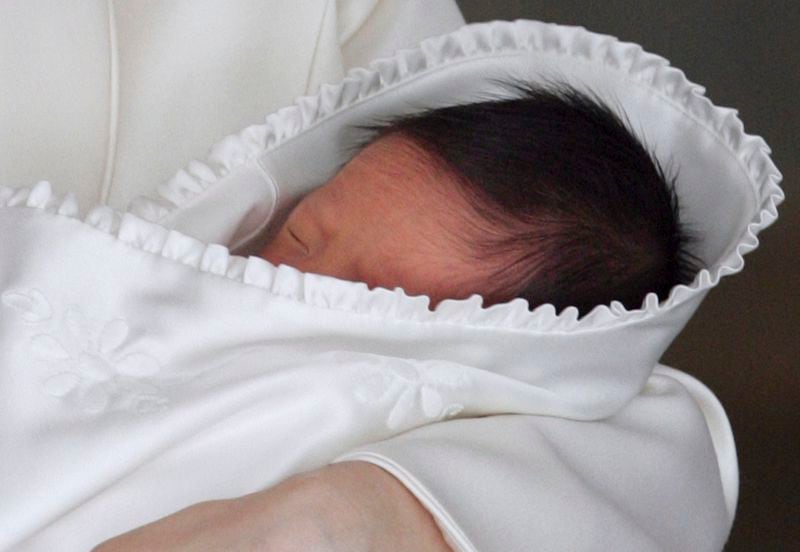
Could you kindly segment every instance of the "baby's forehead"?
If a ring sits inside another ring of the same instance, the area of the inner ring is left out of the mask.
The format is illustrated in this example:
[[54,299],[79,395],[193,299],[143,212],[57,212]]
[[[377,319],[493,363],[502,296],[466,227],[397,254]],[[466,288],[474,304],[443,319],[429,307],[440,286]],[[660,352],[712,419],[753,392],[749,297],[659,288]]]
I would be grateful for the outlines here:
[[362,189],[365,193],[381,195],[399,194],[414,198],[437,201],[452,201],[459,197],[463,185],[448,166],[428,147],[399,133],[395,132],[377,138],[364,147],[349,163],[356,170],[341,176],[365,179]]
[[412,236],[431,239],[434,234],[464,234],[464,219],[472,214],[470,207],[458,191],[460,183],[438,163],[430,152],[402,137],[393,135],[379,138],[366,146],[328,182],[312,192],[299,204],[295,216],[305,220],[313,219],[328,233],[336,233],[337,228],[359,228],[362,232],[375,234],[387,227],[407,229],[411,231],[396,234],[399,238]]

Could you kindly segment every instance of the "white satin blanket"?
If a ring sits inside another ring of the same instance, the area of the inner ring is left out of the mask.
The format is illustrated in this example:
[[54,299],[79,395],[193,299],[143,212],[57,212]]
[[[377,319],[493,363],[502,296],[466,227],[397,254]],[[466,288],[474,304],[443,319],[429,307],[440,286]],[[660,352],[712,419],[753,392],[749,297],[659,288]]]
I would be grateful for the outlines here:
[[[210,245],[127,214],[99,206],[80,220],[74,198],[58,198],[44,181],[32,189],[0,188],[0,230],[7,248],[0,262],[0,432],[3,454],[0,464],[0,550],[84,550],[100,541],[202,500],[242,495],[272,485],[288,475],[359,454],[354,449],[443,419],[503,414],[545,414],[590,419],[619,408],[629,393],[624,384],[594,386],[593,398],[586,394],[586,375],[560,374],[547,359],[554,336],[533,336],[543,352],[516,364],[502,360],[525,350],[532,336],[521,329],[528,314],[525,304],[513,303],[483,311],[475,301],[446,301],[433,313],[424,308],[427,299],[384,290],[367,291],[363,286],[272,265],[262,259],[230,256],[224,246]],[[715,451],[701,410],[673,377],[655,375],[644,393],[655,397],[634,424],[645,424],[652,440],[647,459],[629,457],[623,433],[612,473],[629,473],[643,460],[685,478],[668,492],[688,505],[699,489],[680,495],[690,483],[703,489],[702,508],[691,508],[711,543],[723,536],[730,522]],[[407,474],[403,479],[432,510],[456,549],[476,549],[449,512]],[[545,527],[553,513],[572,511],[580,497],[539,489],[500,509],[513,511],[531,500],[550,504],[535,520]],[[547,434],[552,422],[543,422],[545,442],[524,443],[540,460],[519,465],[527,479],[547,485],[548,471],[566,468],[561,460],[548,466]],[[587,424],[554,431],[565,444],[597,446],[607,435],[592,435]],[[425,470],[434,478],[448,471],[447,453],[432,453]],[[713,396],[696,383],[713,420],[726,420]],[[672,416],[667,427],[678,433],[661,444],[653,433],[664,415]],[[485,540],[495,533],[473,526],[465,530]],[[473,471],[472,477],[499,473],[497,465]],[[700,462],[688,475],[685,454]],[[590,519],[600,522],[593,497]],[[397,473],[397,467],[378,458],[376,462]],[[606,473],[595,484],[614,483]],[[591,457],[579,454],[575,460],[585,464]],[[468,438],[450,445],[469,446]],[[635,546],[649,542],[637,535]],[[603,461],[588,468],[602,471]],[[515,462],[510,451],[504,461]]]

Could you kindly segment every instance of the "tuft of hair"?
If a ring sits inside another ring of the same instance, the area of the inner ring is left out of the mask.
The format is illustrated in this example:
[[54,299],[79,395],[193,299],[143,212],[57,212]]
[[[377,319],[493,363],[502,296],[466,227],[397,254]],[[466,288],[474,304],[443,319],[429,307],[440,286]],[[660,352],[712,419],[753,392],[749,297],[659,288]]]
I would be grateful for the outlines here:
[[653,292],[663,301],[675,285],[690,283],[701,264],[687,249],[695,239],[681,223],[674,179],[667,178],[660,164],[615,112],[593,93],[562,84],[536,86],[516,81],[503,82],[514,93],[511,97],[428,110],[369,127],[381,137],[396,132],[428,151],[462,184],[461,191],[488,228],[470,245],[477,263],[492,262],[493,272],[485,298],[488,304],[523,297],[532,306],[550,302],[558,311],[573,305],[583,316],[598,305],[619,301],[628,309],[639,309],[648,293]]

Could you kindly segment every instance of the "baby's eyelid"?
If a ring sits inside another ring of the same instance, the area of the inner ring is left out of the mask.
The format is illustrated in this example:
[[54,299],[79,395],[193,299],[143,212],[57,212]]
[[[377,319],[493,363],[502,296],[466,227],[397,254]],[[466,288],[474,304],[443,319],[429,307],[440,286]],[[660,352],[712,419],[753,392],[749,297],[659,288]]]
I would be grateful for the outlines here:
[[287,230],[291,237],[299,244],[303,247],[306,252],[306,253],[310,253],[308,245],[297,236],[292,230],[292,229],[287,227]]

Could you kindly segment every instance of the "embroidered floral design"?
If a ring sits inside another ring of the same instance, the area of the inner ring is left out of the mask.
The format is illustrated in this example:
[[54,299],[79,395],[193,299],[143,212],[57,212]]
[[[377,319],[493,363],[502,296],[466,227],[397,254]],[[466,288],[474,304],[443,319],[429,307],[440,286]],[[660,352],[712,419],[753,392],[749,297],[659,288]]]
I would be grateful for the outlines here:
[[2,303],[20,312],[24,321],[31,323],[36,323],[48,320],[52,315],[52,308],[42,292],[36,289],[31,289],[27,291],[11,291],[3,293],[1,297]]
[[457,372],[457,368],[432,365],[426,366],[415,362],[390,359],[383,359],[383,366],[366,368],[362,383],[354,389],[355,398],[361,403],[394,403],[386,421],[387,427],[393,430],[410,425],[416,425],[420,415],[427,421],[432,422],[439,421],[456,415],[463,410],[463,404],[455,402],[447,402],[445,398],[449,392],[463,388],[469,383],[469,377]]
[[[43,381],[43,391],[52,396],[62,398],[79,406],[87,413],[98,413],[105,410],[128,410],[142,413],[164,408],[168,402],[161,389],[150,380],[161,371],[161,364],[152,356],[141,352],[126,352],[130,329],[127,322],[120,318],[107,321],[100,326],[95,321],[91,322],[79,306],[70,304],[63,315],[60,331],[37,334],[31,337],[28,346],[32,357],[53,367],[57,372]],[[54,311],[41,290],[31,289],[9,291],[2,294],[2,303],[18,311],[27,323],[43,323],[51,319]]]

